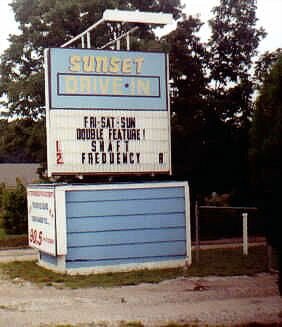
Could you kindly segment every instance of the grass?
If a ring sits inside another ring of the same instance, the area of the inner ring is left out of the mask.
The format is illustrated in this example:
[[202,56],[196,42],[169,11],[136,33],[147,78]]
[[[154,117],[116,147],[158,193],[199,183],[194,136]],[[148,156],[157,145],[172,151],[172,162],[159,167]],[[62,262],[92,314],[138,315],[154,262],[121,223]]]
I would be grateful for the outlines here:
[[[3,225],[2,213],[1,204],[0,202],[0,240],[4,238],[6,235]],[[1,201],[1,197],[0,199]]]
[[179,277],[204,276],[212,275],[223,276],[246,275],[253,275],[258,273],[267,271],[267,263],[266,250],[264,246],[250,247],[248,257],[243,257],[241,248],[227,249],[205,250],[200,253],[200,264],[193,263],[192,266],[187,269],[180,268],[166,269],[142,270],[129,272],[82,275],[74,276],[56,273],[38,266],[35,262],[18,262],[4,263],[0,264],[0,270],[9,278],[13,279],[18,278],[38,284],[50,286],[74,288],[101,287],[110,287],[130,285],[136,285],[142,283],[157,283],[162,281]]
[[[257,246],[255,247],[249,247],[249,256],[243,256],[241,247],[235,248],[226,249],[204,250],[200,252],[200,262],[196,265],[192,265],[191,269],[189,269],[187,273],[196,276],[203,276],[212,275],[223,276],[246,275],[253,275],[258,273],[267,271],[267,263],[266,246]],[[193,258],[193,259],[195,263],[195,258]]]
[[0,224],[0,240],[5,238],[6,234],[4,230],[1,226],[1,221]]

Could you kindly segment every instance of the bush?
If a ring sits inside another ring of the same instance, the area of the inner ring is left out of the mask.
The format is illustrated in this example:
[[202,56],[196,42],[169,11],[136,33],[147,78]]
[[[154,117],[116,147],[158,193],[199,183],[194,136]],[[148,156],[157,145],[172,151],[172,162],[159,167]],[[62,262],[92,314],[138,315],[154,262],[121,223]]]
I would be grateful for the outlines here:
[[1,212],[2,206],[3,200],[2,202],[3,196],[3,195],[5,188],[6,188],[4,183],[0,183],[0,214]]
[[8,190],[4,188],[2,192],[2,210],[3,226],[7,234],[27,234],[27,220],[28,222],[27,213],[27,201],[26,190],[23,184],[17,179],[17,185],[15,190]]

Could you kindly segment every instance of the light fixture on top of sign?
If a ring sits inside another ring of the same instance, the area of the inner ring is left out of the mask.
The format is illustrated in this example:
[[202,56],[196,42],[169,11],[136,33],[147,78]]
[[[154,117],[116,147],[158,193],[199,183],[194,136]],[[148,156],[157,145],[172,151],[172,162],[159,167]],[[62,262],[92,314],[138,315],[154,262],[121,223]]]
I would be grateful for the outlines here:
[[147,12],[142,12],[138,10],[134,11],[118,10],[117,9],[111,10],[112,9],[108,9],[104,11],[103,18],[105,21],[120,22],[136,23],[149,24],[162,25],[166,25],[172,22],[173,18],[172,19],[172,14],[165,13]]
[[[103,17],[84,31],[70,40],[64,43],[61,47],[66,47],[71,44],[80,39],[81,41],[82,48],[85,48],[85,36],[87,41],[86,47],[91,49],[91,45],[90,32],[92,31],[101,24],[106,22],[127,23],[149,24],[152,25],[167,25],[173,23],[173,18],[172,14],[167,13],[145,12],[137,10],[136,11],[128,10],[108,9],[103,12]],[[135,31],[138,28],[135,26],[128,31],[124,33],[114,40],[101,47],[102,48],[109,45],[113,43],[117,43],[117,48],[119,48],[119,43],[120,39],[126,37],[127,41],[127,48],[129,48],[129,35]]]

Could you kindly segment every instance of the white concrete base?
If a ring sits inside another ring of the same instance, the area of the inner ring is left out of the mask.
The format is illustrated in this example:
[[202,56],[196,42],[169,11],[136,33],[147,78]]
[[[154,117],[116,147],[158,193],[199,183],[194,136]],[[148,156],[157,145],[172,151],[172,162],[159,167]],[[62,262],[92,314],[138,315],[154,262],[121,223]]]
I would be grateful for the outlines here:
[[127,264],[112,266],[95,267],[79,268],[65,268],[65,261],[63,263],[64,257],[60,257],[61,263],[56,266],[41,260],[39,260],[38,265],[44,268],[51,270],[55,272],[60,273],[71,275],[80,275],[99,274],[106,273],[125,272],[143,270],[147,269],[149,270],[158,269],[181,268],[189,267],[190,265],[189,260],[174,260],[162,262],[153,262],[133,264]]
[[55,272],[64,274],[67,272],[65,266],[65,256],[58,256],[57,259],[58,264],[56,265],[54,265],[41,259],[39,253],[38,260],[37,264],[42,267],[46,269],[51,270]]

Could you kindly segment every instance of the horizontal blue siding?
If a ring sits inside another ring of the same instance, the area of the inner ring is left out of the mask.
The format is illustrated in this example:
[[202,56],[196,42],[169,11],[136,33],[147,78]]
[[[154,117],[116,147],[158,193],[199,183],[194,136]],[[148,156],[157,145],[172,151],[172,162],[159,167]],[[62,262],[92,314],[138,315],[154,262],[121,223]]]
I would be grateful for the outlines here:
[[185,218],[183,212],[176,214],[158,214],[152,215],[150,214],[146,215],[142,214],[138,215],[132,215],[126,216],[120,215],[101,217],[94,217],[70,218],[67,221],[67,229],[69,233],[80,232],[95,232],[111,230],[124,230],[156,228],[167,228],[180,227],[185,228]]
[[184,187],[167,187],[128,189],[94,190],[85,190],[81,191],[75,190],[67,191],[66,198],[67,230],[67,256],[66,260],[67,268],[92,267],[99,266],[138,263],[183,259],[186,257],[186,230],[185,207],[185,196]]
[[68,253],[67,260],[103,260],[124,259],[130,259],[150,257],[173,256],[185,256],[185,241],[172,241],[174,242],[154,243],[126,244],[122,245],[99,246],[79,247],[81,248],[74,247],[70,247]]
[[99,202],[88,202],[82,203],[78,202],[74,203],[67,203],[67,213],[68,217],[91,217],[115,215],[125,215],[148,214],[157,214],[161,213],[165,214],[170,213],[176,213],[183,212],[184,198],[177,198],[175,199],[153,199],[131,200]]
[[155,198],[157,199],[164,198],[171,198],[184,197],[184,188],[178,187],[170,187],[168,188],[163,188],[141,189],[134,189],[136,190],[128,189],[104,190],[93,190],[75,191],[71,191],[67,192],[66,196],[66,200],[68,203],[73,202],[93,202],[94,198],[96,201],[108,201],[115,200],[113,201],[127,200]]
[[117,231],[112,231],[84,233],[76,233],[68,234],[68,238],[67,240],[69,247],[95,246],[100,245],[108,246],[120,244],[129,244],[155,242],[162,242],[180,240],[185,240],[185,231],[181,228],[173,228],[171,229],[154,229],[127,231],[129,230]]

